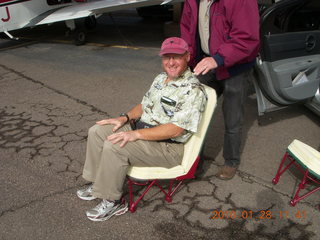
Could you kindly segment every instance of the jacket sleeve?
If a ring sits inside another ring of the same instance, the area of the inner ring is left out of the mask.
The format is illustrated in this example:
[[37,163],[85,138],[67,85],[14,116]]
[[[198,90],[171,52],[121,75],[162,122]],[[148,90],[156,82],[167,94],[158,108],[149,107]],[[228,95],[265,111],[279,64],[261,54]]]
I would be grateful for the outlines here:
[[192,17],[192,13],[193,11],[190,5],[189,0],[186,0],[184,4],[183,10],[180,21],[180,26],[181,38],[185,40],[187,43],[189,47],[190,57],[191,55],[190,62],[191,63],[195,61],[195,54],[196,50],[194,48],[194,41],[195,33],[191,32],[194,31],[191,29]]
[[230,67],[238,63],[243,63],[245,58],[247,61],[248,59],[253,60],[256,56],[258,54],[260,41],[259,24],[259,14],[257,2],[256,0],[225,0],[226,3],[225,8],[226,14],[226,18],[231,27],[228,35],[226,41],[218,49],[216,58],[223,57],[223,63],[225,67]]

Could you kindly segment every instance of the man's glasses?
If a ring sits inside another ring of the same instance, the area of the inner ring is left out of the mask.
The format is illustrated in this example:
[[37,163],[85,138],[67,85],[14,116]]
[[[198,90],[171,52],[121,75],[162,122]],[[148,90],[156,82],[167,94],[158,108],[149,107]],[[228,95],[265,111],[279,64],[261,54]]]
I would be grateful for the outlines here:
[[167,61],[171,60],[169,59],[175,60],[179,60],[183,59],[183,57],[187,54],[180,55],[176,54],[174,55],[164,55],[162,56],[162,60]]

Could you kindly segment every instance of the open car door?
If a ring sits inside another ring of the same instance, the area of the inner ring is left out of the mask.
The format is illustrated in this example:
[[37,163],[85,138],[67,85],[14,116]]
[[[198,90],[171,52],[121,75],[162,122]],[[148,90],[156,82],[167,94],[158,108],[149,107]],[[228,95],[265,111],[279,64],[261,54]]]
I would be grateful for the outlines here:
[[311,105],[314,111],[320,116],[320,98],[319,94],[320,72],[320,0],[282,0],[265,9],[261,15],[261,49],[255,69],[255,75],[254,84],[257,96],[259,116],[265,113],[281,107],[301,102]]

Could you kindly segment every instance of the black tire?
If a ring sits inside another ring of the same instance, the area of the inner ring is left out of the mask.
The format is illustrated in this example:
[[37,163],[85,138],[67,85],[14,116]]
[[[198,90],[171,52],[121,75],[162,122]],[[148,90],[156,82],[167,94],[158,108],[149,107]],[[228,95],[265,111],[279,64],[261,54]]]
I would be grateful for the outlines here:
[[86,32],[83,30],[79,30],[81,29],[77,30],[77,29],[73,32],[74,44],[77,46],[83,45],[85,44],[87,39]]

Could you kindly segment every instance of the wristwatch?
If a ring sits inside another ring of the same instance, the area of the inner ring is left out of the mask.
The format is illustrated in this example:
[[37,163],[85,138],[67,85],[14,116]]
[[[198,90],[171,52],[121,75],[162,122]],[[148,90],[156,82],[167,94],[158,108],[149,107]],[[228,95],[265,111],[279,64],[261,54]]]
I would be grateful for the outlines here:
[[122,116],[126,117],[126,122],[124,123],[128,123],[130,119],[128,115],[129,114],[123,113],[121,113],[120,116],[121,118]]

